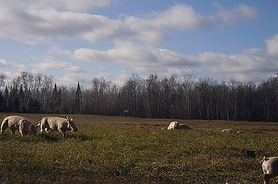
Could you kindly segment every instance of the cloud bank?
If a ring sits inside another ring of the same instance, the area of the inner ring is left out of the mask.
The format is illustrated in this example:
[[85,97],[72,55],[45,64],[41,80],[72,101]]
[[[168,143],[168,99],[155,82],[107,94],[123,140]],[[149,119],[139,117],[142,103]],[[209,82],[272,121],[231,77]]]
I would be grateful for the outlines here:
[[[218,3],[214,3],[215,11],[213,15],[203,15],[195,11],[192,6],[185,4],[176,4],[163,11],[152,13],[144,17],[122,14],[116,19],[111,19],[106,16],[92,14],[92,9],[110,6],[114,2],[110,0],[96,1],[98,0],[66,1],[59,0],[19,1],[13,0],[9,1],[1,1],[0,12],[0,39],[13,39],[19,42],[33,45],[46,44],[50,45],[47,53],[39,58],[35,58],[30,66],[20,66],[24,68],[29,68],[34,73],[57,70],[62,71],[64,75],[57,80],[68,84],[72,81],[92,78],[85,69],[77,65],[81,63],[101,63],[106,64],[113,63],[128,67],[128,72],[122,70],[117,74],[115,82],[124,81],[132,72],[144,76],[154,73],[161,75],[170,75],[174,73],[182,75],[187,71],[193,71],[203,77],[217,77],[226,80],[233,78],[237,80],[250,80],[259,75],[268,75],[278,70],[277,62],[278,54],[278,34],[265,40],[266,49],[252,48],[233,55],[210,52],[199,53],[198,55],[185,55],[170,50],[159,48],[160,44],[171,40],[171,31],[201,31],[213,29],[233,27],[246,22],[256,22],[259,17],[257,9],[242,3],[233,9],[228,9]],[[115,47],[105,50],[100,50],[88,48],[78,48],[71,50],[65,50],[55,43],[55,39],[62,40],[79,39],[93,44],[103,40],[113,41]],[[13,63],[0,59],[0,69],[17,67],[18,63]],[[110,76],[106,71],[101,70],[102,76],[109,78]],[[73,62],[59,60],[55,57],[65,57]]]
[[[96,1],[82,0],[82,3],[73,0],[65,1],[60,0],[54,1],[48,1],[44,0],[38,1],[18,1],[13,0],[1,2],[5,5],[0,7],[0,38],[11,38],[29,44],[36,44],[49,42],[55,38],[62,39],[82,39],[93,43],[103,39],[114,40],[116,39],[131,40],[135,39],[151,45],[156,45],[168,39],[168,32],[171,30],[178,30],[182,31],[195,30],[207,28],[212,28],[222,23],[236,25],[242,20],[255,20],[257,16],[257,10],[246,5],[241,5],[237,8],[233,10],[227,10],[219,4],[216,4],[217,10],[216,15],[204,16],[195,12],[191,6],[178,4],[169,8],[162,12],[156,12],[152,14],[147,18],[137,17],[130,15],[122,15],[117,19],[110,19],[104,16],[86,13],[87,10],[102,6],[108,6],[111,2],[106,0],[100,2]],[[220,17],[223,22],[218,22]]]

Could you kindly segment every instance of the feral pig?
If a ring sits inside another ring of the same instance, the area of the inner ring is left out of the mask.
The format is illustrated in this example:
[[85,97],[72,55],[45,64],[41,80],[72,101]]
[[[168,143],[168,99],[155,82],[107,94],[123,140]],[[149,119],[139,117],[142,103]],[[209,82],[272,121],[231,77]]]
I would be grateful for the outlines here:
[[51,131],[58,131],[62,134],[64,138],[65,136],[66,131],[72,131],[70,132],[77,131],[78,129],[75,124],[75,123],[72,118],[66,117],[68,118],[54,117],[44,117],[41,121],[40,123],[41,133],[44,131],[48,132]]
[[13,135],[14,134],[17,129],[23,137],[24,136],[32,134],[36,135],[38,126],[33,125],[29,120],[23,117],[14,115],[13,116],[9,116],[3,119],[1,126],[1,134],[3,134],[6,129],[9,128],[11,129]]
[[264,184],[268,184],[271,178],[273,178],[277,176],[278,176],[278,157],[268,157],[268,158],[264,156],[262,162],[262,168],[264,175],[263,173]]
[[180,124],[176,121],[172,121],[169,125],[167,129],[167,130],[180,129],[192,129],[192,128],[184,124]]

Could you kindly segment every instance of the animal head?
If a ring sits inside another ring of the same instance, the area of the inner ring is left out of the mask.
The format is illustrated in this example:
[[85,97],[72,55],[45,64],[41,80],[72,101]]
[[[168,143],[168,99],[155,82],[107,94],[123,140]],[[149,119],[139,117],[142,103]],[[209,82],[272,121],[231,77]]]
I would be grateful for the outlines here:
[[70,117],[69,119],[68,115],[66,119],[67,119],[67,127],[70,131],[74,132],[72,131],[77,131],[78,129],[75,124],[74,120]]
[[29,127],[29,129],[35,136],[37,134],[37,130],[38,126],[33,125],[32,123]]
[[179,129],[179,123],[176,121],[172,121],[169,125],[167,129],[170,130],[175,129]]
[[175,129],[179,129],[179,123],[177,121],[173,121],[172,124],[173,128]]

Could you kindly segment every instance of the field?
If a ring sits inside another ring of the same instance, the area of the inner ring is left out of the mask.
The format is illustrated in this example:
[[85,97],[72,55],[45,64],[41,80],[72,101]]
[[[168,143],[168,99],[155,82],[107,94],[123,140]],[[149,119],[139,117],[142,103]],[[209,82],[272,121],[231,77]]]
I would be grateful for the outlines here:
[[[42,133],[34,136],[21,137],[19,133],[13,136],[8,128],[0,137],[0,178],[11,183],[86,183],[205,183],[262,183],[261,161],[263,156],[276,156],[278,152],[278,123],[256,122],[201,121],[189,120],[176,120],[180,123],[186,124],[194,129],[186,130],[168,131],[162,128],[167,127],[171,120],[161,119],[145,119],[125,117],[118,117],[83,115],[72,115],[79,130],[73,133],[67,131],[65,139],[59,132]],[[36,124],[44,116],[40,114],[20,114]],[[244,131],[240,134],[220,132],[225,128]],[[247,150],[254,151],[256,155],[249,155]],[[1,120],[8,114],[0,114]],[[272,183],[277,183],[278,179],[274,179]],[[56,115],[62,117],[67,115]]]

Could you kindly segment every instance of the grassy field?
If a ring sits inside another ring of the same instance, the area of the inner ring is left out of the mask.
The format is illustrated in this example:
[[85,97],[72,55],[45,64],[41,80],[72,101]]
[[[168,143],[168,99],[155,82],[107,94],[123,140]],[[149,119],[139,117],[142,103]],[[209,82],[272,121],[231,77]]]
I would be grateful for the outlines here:
[[[9,128],[0,137],[0,178],[11,183],[98,183],[201,183],[253,183],[262,183],[262,173],[260,161],[264,155],[269,156],[277,156],[278,150],[278,123],[256,122],[201,121],[187,120],[176,120],[180,123],[186,124],[194,129],[186,130],[168,131],[162,128],[167,127],[171,120],[161,119],[145,119],[125,117],[115,117],[84,115],[72,115],[79,130],[73,133],[67,132],[65,138],[58,132],[45,133],[34,136],[21,137],[19,133],[11,135]],[[39,114],[20,114],[36,124],[44,116]],[[240,134],[220,132],[225,128],[244,131]],[[253,158],[246,154],[246,150],[255,151],[256,156]],[[0,114],[1,120],[8,114]],[[272,183],[277,183],[278,179],[274,179]],[[63,118],[67,115],[57,115]]]

